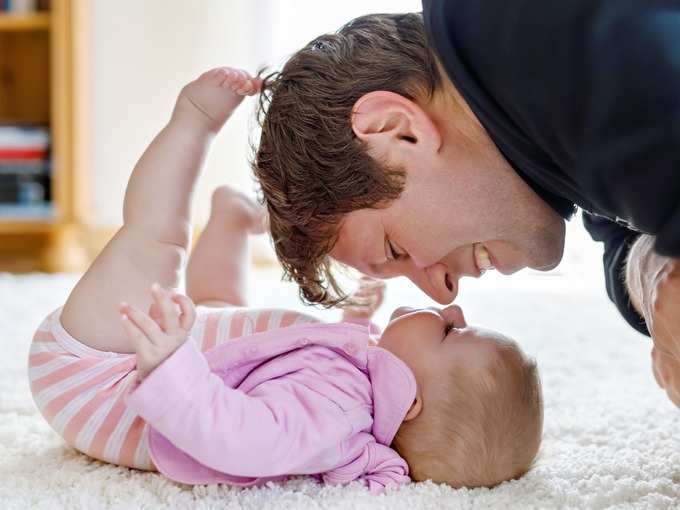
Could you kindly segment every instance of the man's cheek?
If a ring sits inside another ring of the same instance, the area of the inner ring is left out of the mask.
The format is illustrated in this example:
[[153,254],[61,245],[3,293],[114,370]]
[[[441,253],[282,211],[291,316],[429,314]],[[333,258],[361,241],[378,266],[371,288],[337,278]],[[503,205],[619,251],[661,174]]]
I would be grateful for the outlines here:
[[651,353],[653,373],[656,381],[660,388],[665,389],[668,383],[668,369],[667,356],[653,346]]
[[653,347],[651,352],[652,362],[652,368],[654,377],[659,387],[662,388],[664,387],[662,379],[661,380],[660,369],[658,363],[656,352]]

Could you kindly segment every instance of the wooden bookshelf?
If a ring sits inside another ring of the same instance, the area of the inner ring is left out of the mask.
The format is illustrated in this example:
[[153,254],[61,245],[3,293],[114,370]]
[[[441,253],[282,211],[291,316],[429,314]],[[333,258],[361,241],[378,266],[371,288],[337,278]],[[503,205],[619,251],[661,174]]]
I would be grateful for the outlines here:
[[25,208],[0,204],[0,271],[82,271],[88,263],[88,255],[82,240],[86,200],[85,171],[86,130],[83,125],[86,93],[85,58],[87,18],[85,11],[89,0],[51,0],[51,11],[22,15],[0,13],[0,124],[44,124],[49,126],[51,137],[51,202],[45,207]]
[[26,14],[14,14],[0,13],[0,31],[6,32],[13,31],[49,30],[50,21],[50,13],[38,12],[40,13]]

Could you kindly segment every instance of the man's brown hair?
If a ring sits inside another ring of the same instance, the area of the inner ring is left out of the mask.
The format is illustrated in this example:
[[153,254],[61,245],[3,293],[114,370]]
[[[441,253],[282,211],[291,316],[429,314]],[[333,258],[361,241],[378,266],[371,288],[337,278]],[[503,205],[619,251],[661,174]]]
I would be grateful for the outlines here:
[[301,299],[331,307],[346,298],[332,272],[332,261],[329,255],[337,239],[343,216],[355,210],[384,207],[401,195],[405,178],[404,172],[377,162],[369,155],[365,144],[354,135],[351,124],[352,110],[357,100],[369,92],[381,90],[397,93],[411,100],[431,98],[441,81],[435,57],[428,45],[421,14],[374,14],[355,18],[336,32],[318,37],[292,56],[281,71],[265,77],[259,105],[258,116],[262,130],[252,167],[261,187],[263,201],[268,210],[270,228],[276,254],[284,269],[284,277],[299,284]]

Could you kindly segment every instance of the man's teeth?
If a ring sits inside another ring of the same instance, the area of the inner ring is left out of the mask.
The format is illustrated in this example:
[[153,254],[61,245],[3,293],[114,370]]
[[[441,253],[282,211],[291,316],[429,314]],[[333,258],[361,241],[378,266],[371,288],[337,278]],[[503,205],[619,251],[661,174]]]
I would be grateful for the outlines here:
[[487,250],[482,244],[478,244],[475,251],[476,257],[476,262],[478,266],[481,271],[485,271],[494,268]]

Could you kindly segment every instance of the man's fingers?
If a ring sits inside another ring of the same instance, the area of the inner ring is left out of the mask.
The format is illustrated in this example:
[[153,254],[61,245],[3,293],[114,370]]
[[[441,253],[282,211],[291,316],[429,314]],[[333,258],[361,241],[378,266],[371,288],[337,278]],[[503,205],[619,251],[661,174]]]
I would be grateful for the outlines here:
[[126,315],[130,322],[140,330],[147,339],[153,343],[157,343],[159,337],[162,332],[159,326],[147,315],[128,303],[123,302],[120,306],[120,311]]
[[196,318],[196,312],[195,307],[191,299],[182,294],[176,293],[172,295],[172,300],[178,304],[181,310],[181,314],[179,320],[180,326],[183,330],[188,331],[190,330],[194,323]]

